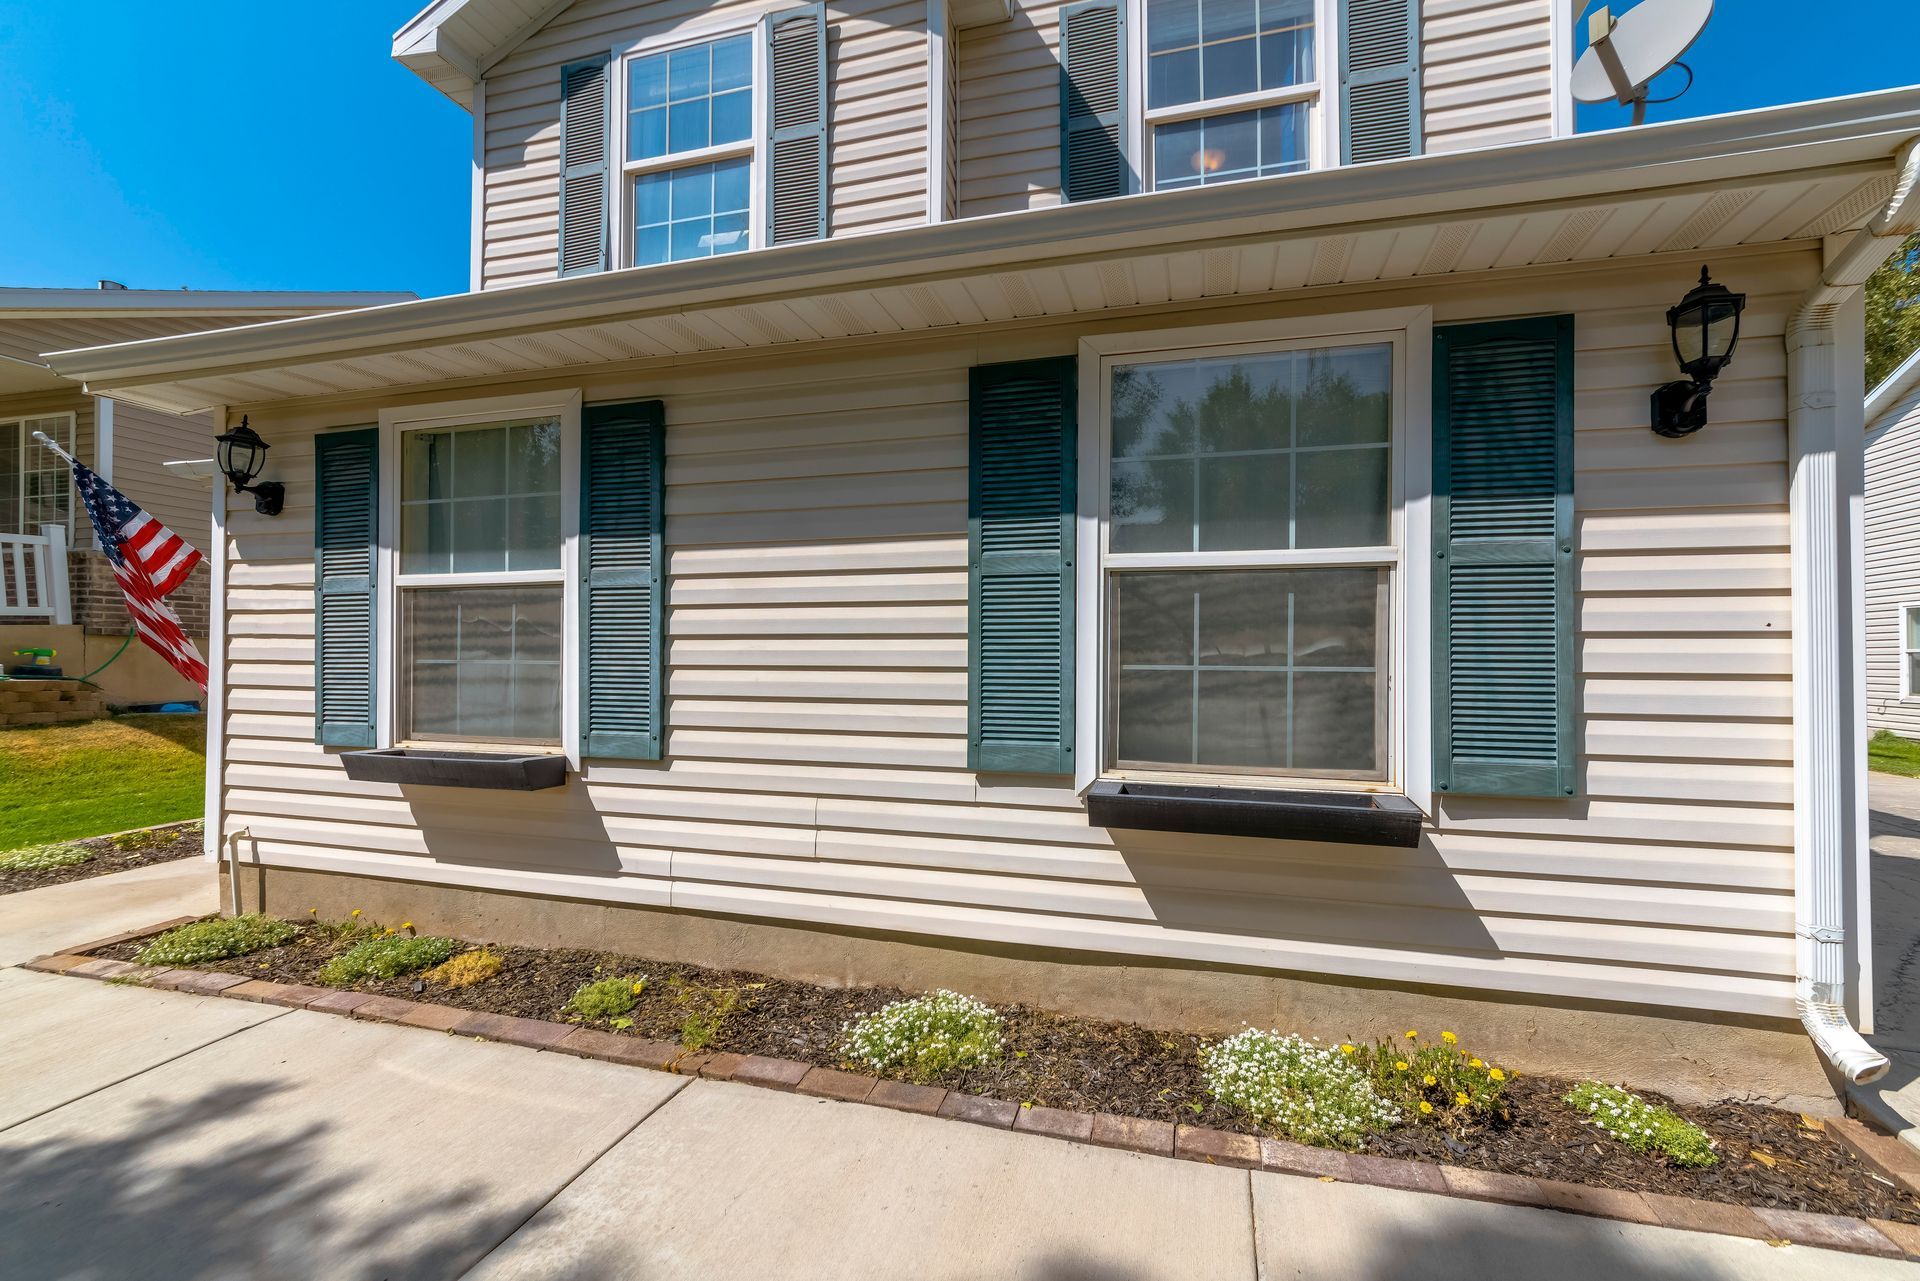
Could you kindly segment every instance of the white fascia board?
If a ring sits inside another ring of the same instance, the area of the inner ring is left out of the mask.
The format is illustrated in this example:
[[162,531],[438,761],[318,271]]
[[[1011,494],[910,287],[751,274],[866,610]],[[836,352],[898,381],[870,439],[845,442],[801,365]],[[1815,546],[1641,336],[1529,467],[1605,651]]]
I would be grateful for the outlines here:
[[869,236],[820,240],[724,257],[612,271],[324,316],[49,353],[54,370],[115,394],[144,384],[473,338],[506,330],[517,332],[900,281],[936,266],[940,275],[1139,252],[1214,238],[1283,236],[1368,222],[1417,224],[1452,215],[1586,199],[1627,198],[1662,188],[1799,175],[1822,168],[1882,166],[1920,132],[1920,87],[1744,113],[1240,182],[959,220]]
[[1880,420],[1898,405],[1920,382],[1920,350],[1916,350],[1899,367],[1880,382],[1867,397],[1865,404],[1866,429],[1871,432],[1880,424]]
[[[495,66],[551,20],[571,0],[547,0],[526,17],[522,6],[505,4],[499,0],[436,0],[409,20],[393,37],[390,55],[454,101],[470,109],[473,88]],[[482,33],[487,27],[497,28],[499,17],[522,18],[504,37],[488,39]]]
[[321,314],[418,299],[412,291],[247,291],[0,288],[0,315],[8,319],[143,316],[157,313],[170,315],[268,313],[281,316]]

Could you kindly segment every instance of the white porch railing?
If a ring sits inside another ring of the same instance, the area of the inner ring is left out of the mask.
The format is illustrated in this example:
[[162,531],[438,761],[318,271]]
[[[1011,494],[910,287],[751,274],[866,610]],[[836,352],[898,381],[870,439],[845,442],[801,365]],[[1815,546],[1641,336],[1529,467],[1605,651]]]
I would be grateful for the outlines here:
[[0,533],[0,620],[31,620],[66,626],[72,621],[69,598],[66,529],[60,525],[43,525],[39,535]]

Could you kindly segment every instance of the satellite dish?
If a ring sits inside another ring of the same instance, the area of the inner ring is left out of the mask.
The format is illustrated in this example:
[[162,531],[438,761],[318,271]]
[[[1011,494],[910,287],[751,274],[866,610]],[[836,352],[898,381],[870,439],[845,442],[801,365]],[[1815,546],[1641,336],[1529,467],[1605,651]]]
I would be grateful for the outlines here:
[[1677,62],[1699,38],[1713,14],[1713,0],[1646,0],[1616,19],[1605,5],[1589,16],[1589,47],[1580,57],[1571,76],[1572,97],[1586,103],[1613,101],[1634,107],[1634,125],[1644,123],[1650,82]]

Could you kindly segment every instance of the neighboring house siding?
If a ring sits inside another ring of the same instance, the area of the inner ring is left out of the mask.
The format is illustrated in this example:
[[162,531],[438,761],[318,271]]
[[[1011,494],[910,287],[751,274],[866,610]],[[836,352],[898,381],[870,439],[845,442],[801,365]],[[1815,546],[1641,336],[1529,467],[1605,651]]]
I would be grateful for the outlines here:
[[[209,414],[181,417],[116,401],[113,412],[113,482],[137,504],[197,547],[206,547],[210,528],[211,483],[207,480],[175,476],[163,466],[168,461],[211,458],[215,450]],[[269,457],[265,475],[270,478],[277,461]]]
[[1553,127],[1552,78],[1553,5],[1567,0],[1424,0],[1422,64],[1423,118],[1426,152],[1439,153],[1506,144],[1551,136]]
[[[690,36],[727,29],[732,19],[745,30],[761,15],[793,7],[793,0],[669,0],[641,6],[630,0],[579,0],[491,69],[486,80],[481,285],[488,287],[552,278],[556,268],[558,225],[559,82],[561,65],[683,30]],[[834,235],[918,225],[925,221],[927,100],[925,6],[922,0],[837,0],[829,5],[829,227]],[[613,152],[616,172],[620,155],[617,121]]]
[[1920,388],[1916,388],[1875,423],[1867,441],[1865,501],[1867,696],[1869,726],[1920,738],[1920,690],[1910,702],[1901,699],[1901,666],[1904,660],[1901,611],[1904,604],[1920,605]]
[[584,381],[587,400],[665,400],[671,593],[669,739],[663,763],[589,763],[584,778],[557,792],[512,795],[353,783],[312,740],[311,429],[373,420],[378,406],[279,407],[271,436],[289,507],[270,520],[229,499],[229,642],[223,829],[251,828],[253,853],[275,864],[930,935],[1558,996],[1790,1017],[1793,991],[1791,714],[1784,325],[1818,274],[1816,252],[1738,256],[1725,270],[1750,296],[1740,357],[1716,386],[1712,428],[1681,442],[1647,432],[1646,390],[1672,374],[1665,311],[1682,279],[1670,268],[1631,267],[1386,289],[1314,301],[1328,310],[1430,304],[1437,323],[1576,311],[1581,795],[1564,801],[1447,798],[1431,838],[1414,850],[1091,829],[1067,781],[975,774],[967,769],[967,371],[974,364],[1071,352],[1083,332],[1281,315],[1273,305],[1184,311],[866,348],[711,359]]

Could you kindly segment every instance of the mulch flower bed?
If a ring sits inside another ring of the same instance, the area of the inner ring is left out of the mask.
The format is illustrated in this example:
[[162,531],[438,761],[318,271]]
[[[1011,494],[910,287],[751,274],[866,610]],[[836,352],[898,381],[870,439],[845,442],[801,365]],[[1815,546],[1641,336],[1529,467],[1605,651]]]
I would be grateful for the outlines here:
[[[1523,1074],[1510,1081],[1505,1115],[1446,1128],[1415,1123],[1369,1138],[1364,1152],[1520,1176],[1762,1207],[1920,1224],[1920,1202],[1863,1164],[1816,1123],[1766,1106],[1728,1101],[1704,1106],[1682,1105],[1642,1090],[1642,1098],[1665,1104],[1712,1135],[1721,1160],[1714,1166],[1687,1170],[1634,1150],[1585,1123],[1560,1100],[1575,1082]],[[912,993],[886,988],[832,988],[755,974],[578,950],[493,946],[503,963],[500,973],[469,987],[448,988],[413,977],[360,982],[353,989],[483,1012],[583,1023],[601,1030],[705,1050],[788,1059],[824,1067],[849,1068],[839,1048],[846,1024]],[[949,1072],[934,1084],[1007,1101],[1259,1134],[1260,1126],[1209,1096],[1198,1054],[1204,1037],[1054,1014],[1024,1006],[997,1006],[1005,1020],[1004,1055],[997,1064]],[[198,964],[197,968],[292,984],[314,984],[321,965],[352,943],[335,931],[307,926],[288,944],[250,955]],[[564,1008],[577,987],[597,979],[644,975],[646,984],[630,1013],[612,1022],[571,1020]],[[137,941],[100,948],[93,955],[131,961],[143,944]]]
[[63,848],[83,849],[92,856],[86,861],[60,867],[32,870],[0,870],[0,896],[70,882],[203,854],[203,826],[199,821],[77,841],[60,843]]

